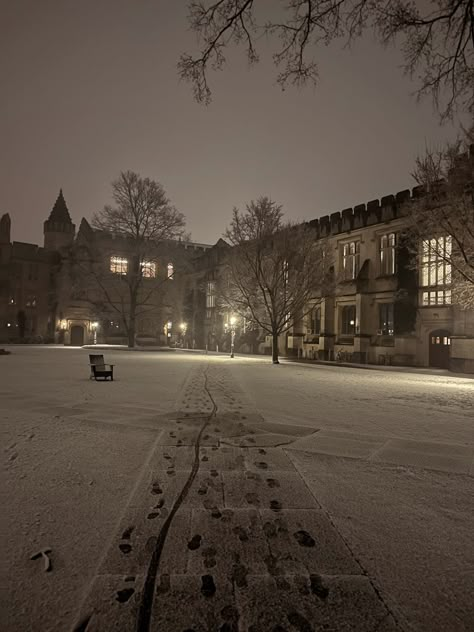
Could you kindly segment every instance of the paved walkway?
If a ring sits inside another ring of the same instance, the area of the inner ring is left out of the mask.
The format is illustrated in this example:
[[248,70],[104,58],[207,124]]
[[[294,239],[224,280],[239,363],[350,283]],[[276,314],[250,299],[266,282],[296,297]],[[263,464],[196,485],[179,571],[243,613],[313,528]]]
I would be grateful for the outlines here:
[[279,445],[308,440],[312,428],[279,427],[279,434],[246,405],[245,398],[236,396],[229,374],[217,366],[194,370],[184,389],[180,409],[167,420],[167,426],[159,436],[132,496],[127,502],[111,546],[104,555],[73,630],[90,632],[114,630],[184,632],[236,632],[240,630],[255,632],[309,631],[323,629],[330,631],[350,630],[387,632],[398,629],[391,613],[292,463]]

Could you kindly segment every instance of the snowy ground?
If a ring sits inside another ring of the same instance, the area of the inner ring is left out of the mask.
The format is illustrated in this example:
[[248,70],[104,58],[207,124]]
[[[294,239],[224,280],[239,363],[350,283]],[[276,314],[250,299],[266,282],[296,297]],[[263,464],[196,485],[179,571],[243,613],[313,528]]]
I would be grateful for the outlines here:
[[[116,365],[114,382],[101,383],[88,380],[88,351],[74,348],[14,347],[10,356],[0,356],[0,414],[2,421],[4,472],[2,479],[3,547],[1,629],[8,631],[39,630],[222,631],[308,631],[326,625],[326,630],[471,630],[474,626],[474,547],[472,540],[474,453],[474,381],[469,378],[292,364],[270,365],[268,358],[245,358],[185,353],[106,351],[106,359]],[[52,570],[44,572],[42,559],[29,559],[44,547],[51,549]]]

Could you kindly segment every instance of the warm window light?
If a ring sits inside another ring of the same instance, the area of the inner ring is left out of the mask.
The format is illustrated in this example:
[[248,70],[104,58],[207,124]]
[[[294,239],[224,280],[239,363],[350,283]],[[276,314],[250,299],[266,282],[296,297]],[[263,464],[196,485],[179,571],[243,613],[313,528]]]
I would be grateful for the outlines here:
[[234,316],[231,316],[230,318],[230,322],[231,326],[234,326],[236,324],[237,320],[238,319]]
[[126,275],[128,268],[128,259],[117,256],[110,256],[110,272],[117,274]]
[[141,265],[142,267],[142,276],[145,278],[152,278],[156,277],[156,265],[154,262],[148,261],[143,261]]
[[182,322],[180,325],[180,329],[183,331],[185,331],[187,327],[186,323]]
[[99,325],[99,323],[95,321],[91,323],[92,330],[93,329],[97,329]]
[[61,319],[60,323],[60,327],[62,330],[66,330],[67,328],[67,320],[65,319]]

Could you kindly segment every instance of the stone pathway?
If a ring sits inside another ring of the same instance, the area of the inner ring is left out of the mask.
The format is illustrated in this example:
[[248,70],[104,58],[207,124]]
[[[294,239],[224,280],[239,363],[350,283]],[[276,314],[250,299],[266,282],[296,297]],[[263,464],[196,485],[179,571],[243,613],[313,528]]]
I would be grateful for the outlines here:
[[72,630],[76,632],[105,632],[112,630],[140,632],[289,632],[332,631],[387,632],[399,629],[371,582],[280,446],[287,445],[315,432],[310,428],[286,427],[268,423],[255,413],[222,366],[210,368],[194,371],[186,384],[175,415],[162,420],[162,431],[135,491],[124,512],[110,548],[105,553]]

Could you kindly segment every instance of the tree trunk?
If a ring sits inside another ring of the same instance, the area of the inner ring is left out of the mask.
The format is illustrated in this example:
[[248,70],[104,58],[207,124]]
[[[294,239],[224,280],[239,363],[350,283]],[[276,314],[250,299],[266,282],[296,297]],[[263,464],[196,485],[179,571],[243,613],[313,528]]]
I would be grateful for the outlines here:
[[135,345],[136,325],[136,315],[137,299],[136,292],[131,292],[130,299],[130,311],[128,329],[128,347],[132,349]]
[[278,340],[279,336],[278,333],[274,332],[272,334],[272,360],[273,364],[279,364],[279,359]]
[[24,311],[20,310],[17,314],[17,322],[19,334],[20,339],[23,339],[25,335],[26,325],[26,316]]

